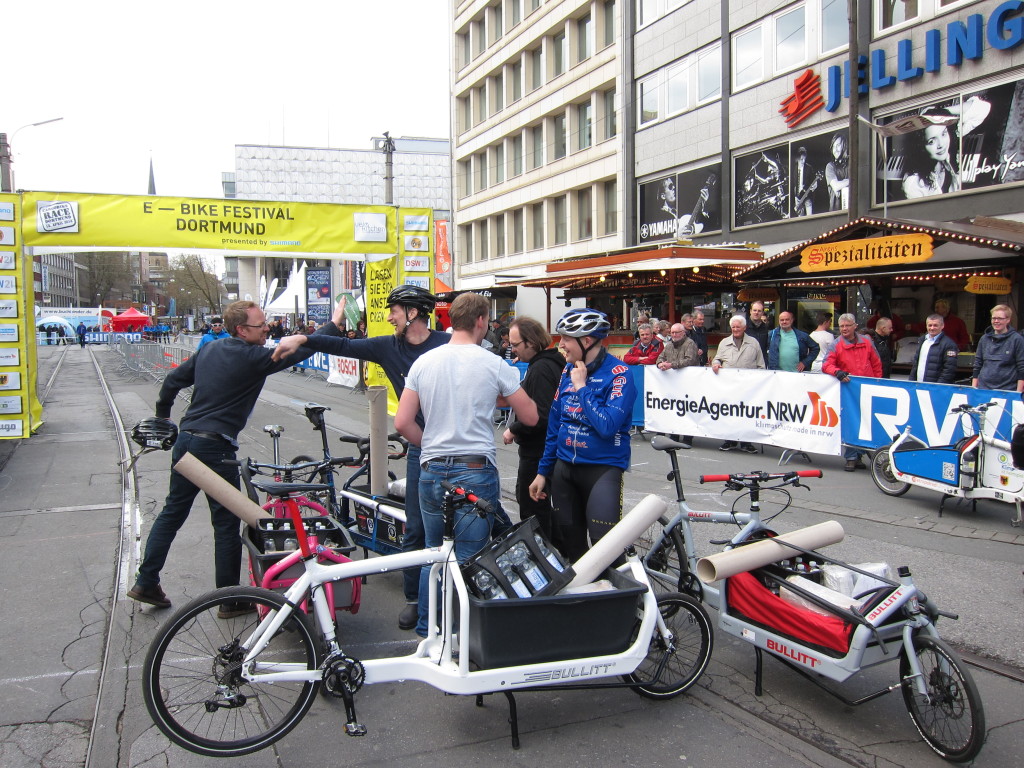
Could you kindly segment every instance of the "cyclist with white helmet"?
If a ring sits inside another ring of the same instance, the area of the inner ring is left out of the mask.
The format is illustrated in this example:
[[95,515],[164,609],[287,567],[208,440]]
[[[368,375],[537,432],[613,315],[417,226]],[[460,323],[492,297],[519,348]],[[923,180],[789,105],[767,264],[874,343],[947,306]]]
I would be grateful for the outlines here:
[[610,323],[602,312],[585,308],[569,310],[556,324],[555,332],[561,336],[559,347],[567,362],[555,393],[555,400],[549,412],[547,437],[537,476],[530,486],[530,496],[537,501],[546,497],[549,482],[554,522],[565,557],[575,562],[588,548],[587,538],[593,544],[621,519],[623,474],[630,464],[630,429],[634,404],[637,394],[629,366],[608,353],[602,343],[608,334]]
[[[414,285],[400,285],[391,291],[386,301],[389,311],[387,321],[395,328],[394,335],[352,339],[348,338],[295,335],[283,338],[274,352],[274,360],[280,360],[304,346],[319,352],[376,363],[382,367],[399,399],[404,391],[406,377],[413,363],[423,354],[450,341],[449,333],[430,330],[429,317],[438,299],[427,290]],[[424,547],[425,539],[419,508],[420,447],[410,444],[407,456],[405,508],[407,518],[402,547],[403,551],[416,551]],[[404,572],[404,592],[406,604],[399,616],[399,627],[406,630],[413,629],[416,625],[419,582],[419,567]],[[339,328],[343,325],[346,300],[343,295],[332,315],[332,323]],[[420,414],[418,421],[422,429],[423,422]],[[324,343],[324,338],[330,338],[330,343]]]

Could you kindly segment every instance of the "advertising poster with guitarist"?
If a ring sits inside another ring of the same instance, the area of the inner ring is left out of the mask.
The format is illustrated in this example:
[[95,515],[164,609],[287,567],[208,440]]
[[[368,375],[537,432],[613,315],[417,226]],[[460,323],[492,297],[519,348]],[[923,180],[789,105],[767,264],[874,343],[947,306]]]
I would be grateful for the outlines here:
[[721,230],[720,196],[716,192],[721,170],[720,164],[682,173],[670,175],[639,185],[639,242],[644,243],[682,239]]
[[790,145],[791,168],[790,173],[790,187],[791,209],[792,217],[804,217],[828,212],[830,207],[829,189],[825,176],[826,166],[830,159],[830,133],[816,136],[811,136]]

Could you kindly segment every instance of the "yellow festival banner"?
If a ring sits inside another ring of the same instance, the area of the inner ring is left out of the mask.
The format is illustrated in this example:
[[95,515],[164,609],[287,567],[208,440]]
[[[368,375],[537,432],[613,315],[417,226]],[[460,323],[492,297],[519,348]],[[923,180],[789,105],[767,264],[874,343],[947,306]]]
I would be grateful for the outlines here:
[[165,248],[255,251],[262,253],[396,254],[400,249],[414,252],[429,233],[406,235],[407,243],[398,243],[397,208],[386,206],[145,196],[131,196],[46,192],[25,192],[22,230],[25,246],[78,247],[110,247],[132,249]]
[[911,234],[814,244],[802,250],[800,267],[805,272],[815,272],[924,262],[933,256],[933,240],[928,234]]
[[[386,301],[391,291],[396,287],[397,269],[394,258],[374,261],[368,260],[366,264],[366,302],[367,336],[372,337],[390,335],[396,330],[386,321],[390,310]],[[365,381],[368,386],[380,385],[388,387],[388,412],[393,415],[397,409],[397,396],[382,367],[376,364],[367,364],[365,368]]]

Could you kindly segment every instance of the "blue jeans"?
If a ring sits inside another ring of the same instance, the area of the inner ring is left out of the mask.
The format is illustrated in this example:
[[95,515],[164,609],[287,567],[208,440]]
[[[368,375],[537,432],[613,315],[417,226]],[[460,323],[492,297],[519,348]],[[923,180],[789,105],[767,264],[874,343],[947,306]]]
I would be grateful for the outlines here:
[[[445,481],[464,487],[497,507],[500,491],[499,475],[496,466],[489,463],[484,468],[470,468],[464,463],[452,463],[444,459],[427,462],[420,476],[419,494],[420,509],[423,520],[426,547],[437,547],[442,544],[444,528],[441,509],[444,493],[440,482]],[[494,520],[491,513],[485,518],[480,517],[474,507],[465,504],[455,512],[455,554],[459,562],[463,563],[479,552],[489,541]],[[430,566],[424,566],[421,571],[419,591],[419,615],[416,631],[422,638],[427,635],[427,614],[429,606],[429,578]]]
[[[407,451],[406,487],[404,505],[406,516],[406,523],[402,546],[402,552],[418,551],[424,548],[424,530],[419,501],[419,482],[421,470],[420,463],[421,447],[410,444]],[[403,572],[404,582],[403,587],[406,603],[414,603],[418,601],[420,574],[420,568],[410,568]]]
[[[160,584],[160,574],[176,534],[188,517],[194,501],[201,489],[172,469],[165,505],[153,524],[148,536],[144,556],[137,575],[137,583],[144,588],[150,588]],[[215,584],[217,588],[238,585],[240,580],[242,544],[239,532],[240,519],[219,503],[207,495],[214,532]],[[172,451],[172,466],[188,451],[217,474],[235,487],[239,488],[239,467],[222,464],[223,459],[235,459],[236,449],[226,441],[195,436],[183,431],[179,435]]]

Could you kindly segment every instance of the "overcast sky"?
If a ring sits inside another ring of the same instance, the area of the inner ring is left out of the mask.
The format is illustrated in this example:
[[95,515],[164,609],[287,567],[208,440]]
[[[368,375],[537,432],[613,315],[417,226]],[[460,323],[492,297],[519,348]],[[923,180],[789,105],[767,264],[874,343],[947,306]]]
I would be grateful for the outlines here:
[[[4,0],[0,41],[0,129],[13,142],[15,187],[30,190],[146,194],[150,156],[154,162],[157,194],[170,196],[221,197],[221,172],[234,170],[234,144],[264,144],[369,149],[371,137],[389,130],[392,136],[449,137],[448,3],[441,0],[245,0],[176,0],[167,3],[132,0]],[[23,125],[63,116],[60,122],[15,131]]]

